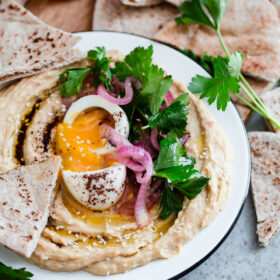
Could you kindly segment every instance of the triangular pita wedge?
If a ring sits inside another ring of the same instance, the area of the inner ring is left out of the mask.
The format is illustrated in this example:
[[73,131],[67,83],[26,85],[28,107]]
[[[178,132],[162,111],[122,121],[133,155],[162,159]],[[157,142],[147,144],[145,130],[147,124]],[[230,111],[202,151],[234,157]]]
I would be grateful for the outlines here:
[[[262,96],[265,92],[269,90],[273,87],[275,83],[264,81],[257,80],[249,77],[245,77],[247,81],[254,90],[258,96]],[[252,110],[248,107],[239,99],[236,96],[232,94],[231,97],[231,98],[234,102],[235,103],[242,118],[245,123],[249,120],[250,114]],[[241,97],[242,96],[249,101],[248,97],[246,96],[242,90],[240,92]]]
[[[267,92],[261,96],[261,98],[265,106],[267,107],[274,119],[280,123],[280,87],[279,87]],[[275,132],[280,133],[280,130],[276,127],[270,122],[266,120],[268,125],[269,129]]]
[[271,132],[248,132],[251,149],[252,161],[252,171],[251,182],[252,192],[257,218],[257,232],[260,246],[267,246],[279,229],[280,221],[280,142],[280,136]]
[[47,222],[52,201],[54,197],[54,191],[57,184],[58,173],[59,173],[61,162],[61,157],[53,157],[43,162],[30,165],[22,166],[9,172],[9,173],[0,175],[0,243],[17,252],[27,257],[30,257],[38,242],[41,233]]
[[78,50],[73,48],[80,39],[79,37],[46,25],[35,16],[15,1],[10,0],[6,0],[0,3],[0,83],[17,78],[26,76],[41,72],[53,68],[69,64],[81,58],[82,54]]
[[[239,50],[244,54],[244,61],[242,71],[249,76],[268,81],[276,81],[280,76],[280,20],[275,6],[267,0],[229,0],[221,25],[221,32],[228,47],[231,52]],[[203,26],[193,25],[179,25],[172,19],[154,38],[174,45],[180,48],[190,49],[197,55],[201,55],[205,52],[209,55],[217,56],[218,54],[224,55],[217,36],[215,32],[209,28]]]
[[124,5],[118,0],[97,0],[95,7],[93,21],[93,30],[108,30],[132,33],[149,37],[153,37],[165,24],[167,22],[174,18],[174,17],[178,12],[177,8],[171,5],[166,3],[159,5],[148,7],[141,7],[137,8]]

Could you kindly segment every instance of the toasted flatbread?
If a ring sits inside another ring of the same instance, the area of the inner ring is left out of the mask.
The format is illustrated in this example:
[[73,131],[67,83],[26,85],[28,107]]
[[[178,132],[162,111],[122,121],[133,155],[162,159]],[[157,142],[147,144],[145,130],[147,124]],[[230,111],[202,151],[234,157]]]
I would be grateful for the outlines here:
[[276,0],[270,0],[270,1],[276,8],[278,12],[279,18],[280,16],[280,2]]
[[36,246],[40,237],[41,233],[47,222],[52,201],[54,197],[54,191],[57,184],[58,173],[59,173],[61,162],[61,157],[52,157],[43,162],[30,165],[22,166],[9,172],[9,173],[0,175],[0,243],[17,252],[27,257],[30,257]]
[[171,5],[166,3],[154,6],[148,7],[141,7],[137,8],[124,5],[118,0],[97,0],[95,7],[93,21],[93,30],[110,30],[115,31],[126,32],[149,37],[153,37],[165,24],[167,22],[174,18],[174,17],[178,12],[177,8]]
[[26,76],[45,71],[46,70],[63,66],[71,63],[81,58],[83,54],[78,50],[73,48],[80,39],[79,37],[46,25],[35,16],[15,1],[11,0],[6,0],[0,3],[0,83],[17,78]]
[[251,149],[252,161],[252,170],[251,183],[253,199],[257,217],[257,232],[260,246],[267,246],[279,229],[280,221],[280,160],[279,162],[280,154],[280,136],[271,132],[248,132]]
[[[244,54],[244,62],[241,71],[250,76],[258,79],[275,82],[280,76],[280,20],[275,6],[267,0],[229,0],[221,25],[221,32],[228,47],[231,52],[239,50]],[[185,49],[190,49],[197,55],[201,55],[205,52],[210,55],[216,56],[224,54],[216,34],[213,30],[204,26],[192,25],[179,25],[172,19],[154,38]]]
[[[270,112],[274,119],[280,123],[280,87],[276,88],[271,91],[269,91],[262,95],[261,98],[263,102],[266,107]],[[278,129],[270,122],[266,120],[268,126],[270,130],[276,132],[276,133],[280,133],[280,129]]]

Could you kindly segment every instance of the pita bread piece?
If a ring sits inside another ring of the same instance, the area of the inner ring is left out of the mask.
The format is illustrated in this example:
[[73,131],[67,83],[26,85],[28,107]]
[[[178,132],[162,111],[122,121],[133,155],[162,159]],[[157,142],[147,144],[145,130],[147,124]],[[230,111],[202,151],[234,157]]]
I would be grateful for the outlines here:
[[270,0],[270,1],[276,8],[278,12],[279,18],[280,16],[280,2],[276,0]]
[[249,132],[248,134],[251,148],[252,162],[252,171],[251,182],[252,192],[257,218],[257,232],[260,246],[267,246],[279,229],[280,221],[280,142],[280,136],[271,132]]
[[13,79],[30,75],[66,65],[80,59],[83,55],[78,50],[73,48],[80,38],[76,36],[49,26],[44,23],[31,13],[15,1],[7,0],[0,3],[0,83],[8,81]]
[[[243,73],[258,79],[275,82],[280,76],[280,20],[275,6],[267,0],[229,0],[221,25],[221,32],[228,47],[231,53],[240,50],[244,55],[244,62],[242,68]],[[155,36],[155,39],[163,41],[174,45],[180,48],[190,49],[197,55],[201,55],[205,52],[209,55],[215,56],[224,54],[215,31],[205,26],[191,25],[179,25],[172,20]]]
[[153,37],[165,24],[167,22],[173,19],[178,13],[177,8],[171,5],[166,3],[159,5],[148,7],[141,7],[137,8],[124,5],[118,0],[97,0],[95,7],[93,21],[93,30],[108,30],[131,33],[149,37]]
[[[261,98],[265,106],[267,107],[274,119],[280,122],[280,87],[279,87],[267,92],[261,96]],[[280,130],[271,123],[270,122],[266,120],[269,129],[277,133],[280,133]]]
[[22,166],[13,170],[6,174],[0,175],[0,243],[17,252],[27,257],[30,257],[36,246],[40,237],[41,232],[47,223],[51,204],[54,197],[54,192],[57,182],[58,174],[60,169],[61,161],[60,157],[53,157],[43,162],[30,165]]

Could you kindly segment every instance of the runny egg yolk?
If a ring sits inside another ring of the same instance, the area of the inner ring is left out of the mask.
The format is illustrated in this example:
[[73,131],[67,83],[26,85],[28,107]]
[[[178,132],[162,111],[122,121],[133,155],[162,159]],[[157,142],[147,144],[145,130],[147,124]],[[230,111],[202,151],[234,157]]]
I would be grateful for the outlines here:
[[98,150],[106,146],[108,142],[101,137],[100,124],[105,123],[113,127],[114,127],[114,121],[111,115],[103,109],[99,108],[93,110],[81,113],[74,121],[71,125],[65,123],[61,123],[57,126],[56,137],[56,153],[62,157],[63,170],[70,170],[75,172],[79,172],[102,169],[111,166],[116,160],[109,155],[113,152],[98,154]]

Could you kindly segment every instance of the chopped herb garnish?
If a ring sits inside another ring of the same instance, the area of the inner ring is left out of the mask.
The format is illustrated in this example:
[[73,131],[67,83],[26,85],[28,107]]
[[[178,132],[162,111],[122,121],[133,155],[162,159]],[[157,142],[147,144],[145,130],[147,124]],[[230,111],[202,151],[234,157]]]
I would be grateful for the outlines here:
[[1,263],[0,264],[0,279],[11,280],[30,280],[33,275],[33,274],[25,270],[27,269],[24,268],[18,269],[14,269],[11,267],[9,267]]
[[174,131],[179,139],[184,135],[186,129],[187,123],[187,118],[189,110],[188,108],[189,102],[189,96],[187,92],[174,100],[172,104],[164,109],[164,110],[149,118],[149,124],[151,128],[157,128],[158,132],[165,134],[169,133],[170,131]]
[[153,115],[158,112],[163,100],[163,98],[173,82],[171,76],[164,76],[164,71],[156,65],[152,64],[153,47],[149,46],[147,49],[140,47],[135,48],[131,53],[126,56],[123,62],[116,62],[114,72],[117,77],[122,81],[125,81],[126,78],[132,76],[137,79],[142,83],[142,89],[140,90],[140,94],[146,97],[148,101],[149,109]]
[[172,214],[178,215],[177,214],[178,212],[182,210],[182,203],[181,201],[173,190],[168,186],[167,181],[166,184],[164,188],[161,196],[159,208],[160,208],[161,214],[160,214],[162,219],[166,219],[167,218]]
[[[194,199],[202,190],[204,186],[208,184],[209,179],[200,174],[198,170],[194,169],[195,162],[194,158],[186,155],[186,151],[178,140],[174,132],[170,132],[166,139],[162,139],[160,143],[160,150],[158,158],[156,164],[154,168],[154,176],[165,178],[172,187],[177,190],[189,199]],[[174,212],[180,208],[179,202],[176,206],[174,206],[174,194],[172,198],[172,204],[165,198],[161,200],[161,204],[162,212],[164,209],[164,213],[160,212],[163,219],[166,214],[171,211],[171,204],[174,208]],[[173,191],[170,189],[165,191],[169,193]],[[168,203],[168,206],[164,207],[164,202]]]
[[87,75],[91,73],[93,74],[93,85],[97,88],[102,82],[107,88],[112,89],[111,80],[113,77],[112,71],[109,66],[110,60],[104,56],[106,51],[104,47],[97,47],[96,50],[89,50],[87,58],[93,60],[93,66],[85,68],[71,68],[67,69],[60,75],[60,79],[62,82],[59,92],[62,97],[70,97],[74,95],[78,95],[83,88],[83,82]]

